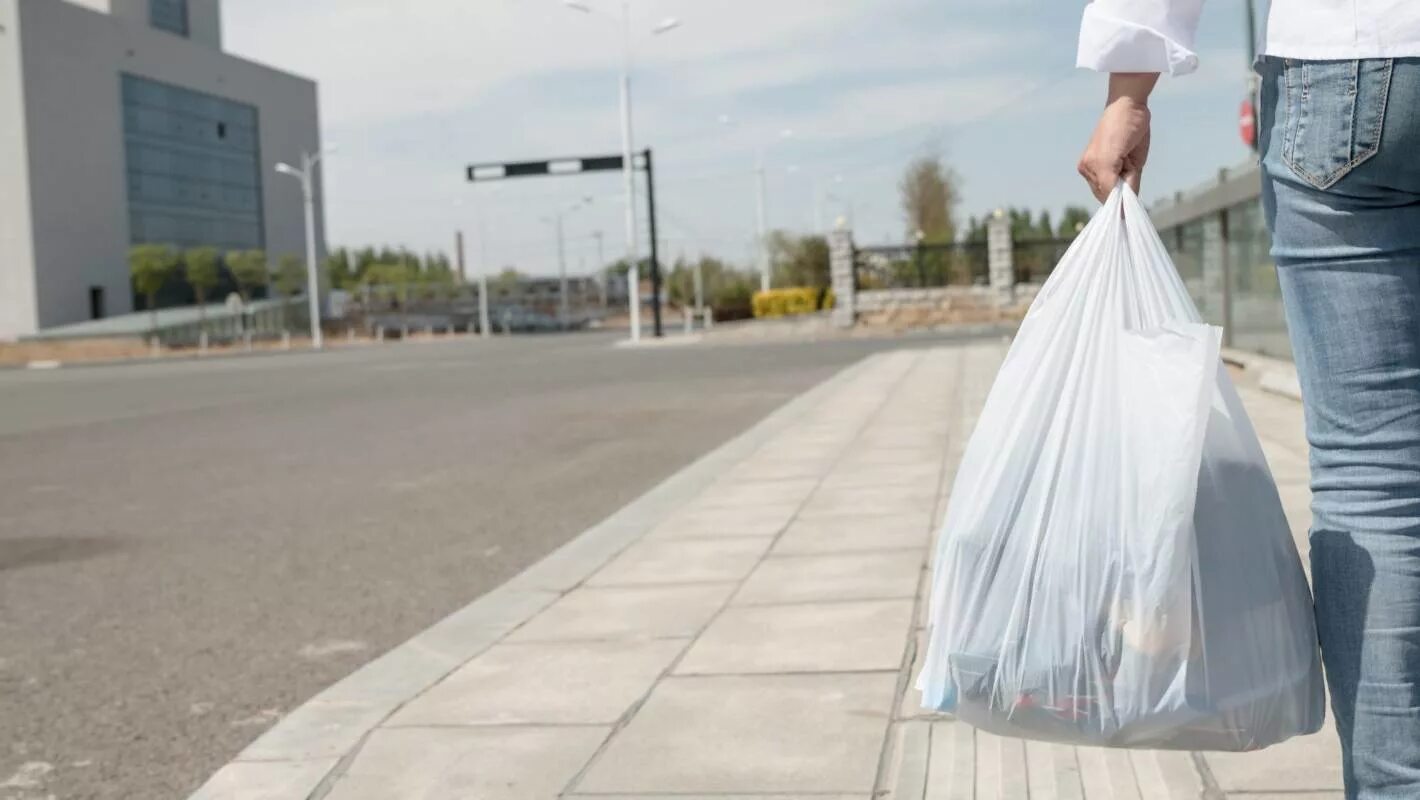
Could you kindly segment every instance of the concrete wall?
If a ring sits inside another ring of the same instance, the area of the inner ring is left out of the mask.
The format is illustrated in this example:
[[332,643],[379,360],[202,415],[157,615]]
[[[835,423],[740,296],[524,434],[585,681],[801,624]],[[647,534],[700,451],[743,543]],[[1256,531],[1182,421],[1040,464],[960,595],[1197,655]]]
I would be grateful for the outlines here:
[[33,262],[33,240],[29,202],[30,192],[21,67],[22,54],[18,0],[0,0],[0,340],[14,338],[17,334],[33,330],[36,324],[34,273],[27,266]]
[[[259,111],[266,249],[273,257],[306,251],[300,183],[274,172],[277,162],[298,160],[301,151],[316,149],[320,143],[316,85],[312,82],[225,55],[211,47],[138,24],[122,17],[93,13],[74,4],[52,0],[4,0],[18,5],[23,31],[23,71],[31,185],[38,324],[42,328],[89,319],[89,286],[103,286],[109,315],[131,311],[132,299],[126,257],[130,245],[120,75],[125,72],[254,105]],[[34,332],[34,323],[0,320],[0,329],[25,334]],[[319,255],[324,256],[323,214],[318,214],[317,240]],[[24,262],[0,266],[5,271],[24,270]],[[8,194],[8,183],[0,185],[0,195]]]

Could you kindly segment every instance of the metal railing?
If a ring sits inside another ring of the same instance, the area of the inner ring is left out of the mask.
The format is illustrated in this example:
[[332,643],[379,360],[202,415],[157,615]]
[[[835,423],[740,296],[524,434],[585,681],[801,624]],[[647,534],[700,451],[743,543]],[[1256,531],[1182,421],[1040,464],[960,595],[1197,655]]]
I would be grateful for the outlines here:
[[1072,239],[1053,239],[1018,240],[1013,243],[1013,264],[1016,284],[1042,284],[1054,269],[1072,243]]

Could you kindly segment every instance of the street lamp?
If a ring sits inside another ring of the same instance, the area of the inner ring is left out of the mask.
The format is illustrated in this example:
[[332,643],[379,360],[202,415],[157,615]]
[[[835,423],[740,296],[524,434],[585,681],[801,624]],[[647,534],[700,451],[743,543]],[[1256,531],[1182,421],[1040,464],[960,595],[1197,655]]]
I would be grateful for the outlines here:
[[[621,87],[622,156],[626,198],[626,213],[625,224],[627,244],[629,303],[632,342],[640,340],[640,327],[639,256],[636,221],[636,198],[633,119],[631,87],[632,61],[632,32],[630,0],[622,0],[620,14],[623,33],[623,53]],[[563,0],[564,7],[589,14],[604,14],[583,0]],[[663,21],[651,29],[651,36],[662,35],[680,27],[681,22],[672,18]]]
[[544,222],[551,224],[555,227],[558,244],[559,278],[559,325],[563,331],[569,329],[570,315],[569,292],[565,247],[564,218],[568,215],[592,204],[595,200],[590,196],[586,196],[567,208],[556,213],[552,216],[543,218]]
[[275,168],[278,173],[294,177],[300,181],[304,197],[307,261],[307,287],[312,345],[315,350],[323,349],[319,299],[319,282],[316,262],[317,258],[314,194],[314,170],[323,158],[335,152],[336,148],[331,146],[312,154],[303,152],[301,156],[301,168],[294,167],[284,162],[278,163]]
[[[761,290],[767,292],[771,287],[771,267],[769,259],[766,184],[766,154],[773,142],[759,146],[757,153],[756,176],[757,230],[761,277]],[[779,131],[777,141],[783,141],[793,138],[795,132],[789,128]],[[723,125],[729,127],[735,126],[739,123],[727,115],[722,115],[718,121]]]
[[[488,250],[488,229],[486,204],[481,202],[475,206],[477,219],[479,242],[479,263],[478,286],[479,297],[478,308],[480,336],[487,339],[492,336],[490,315],[488,278],[490,269]],[[495,183],[489,191],[496,195],[503,187]],[[462,206],[462,199],[455,203]]]

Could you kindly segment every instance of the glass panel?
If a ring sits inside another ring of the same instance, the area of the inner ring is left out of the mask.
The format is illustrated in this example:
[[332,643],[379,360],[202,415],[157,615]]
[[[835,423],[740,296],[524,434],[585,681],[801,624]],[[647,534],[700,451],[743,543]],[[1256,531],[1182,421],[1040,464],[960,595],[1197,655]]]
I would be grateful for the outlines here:
[[187,0],[149,0],[150,20],[153,27],[185,37],[189,35]]
[[265,249],[262,222],[260,161],[256,129],[257,111],[251,106],[126,74],[122,81],[131,230],[133,243],[166,243],[181,247],[210,245],[222,249]]

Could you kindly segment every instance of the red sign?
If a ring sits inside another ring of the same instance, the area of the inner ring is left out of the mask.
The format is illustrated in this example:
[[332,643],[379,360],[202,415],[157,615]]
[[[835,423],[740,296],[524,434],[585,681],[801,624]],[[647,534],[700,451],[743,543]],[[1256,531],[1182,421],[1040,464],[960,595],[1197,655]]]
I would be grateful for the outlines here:
[[1243,101],[1240,111],[1239,126],[1239,132],[1245,144],[1250,148],[1257,148],[1257,132],[1256,113],[1251,99]]

